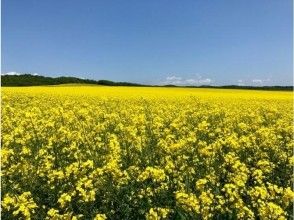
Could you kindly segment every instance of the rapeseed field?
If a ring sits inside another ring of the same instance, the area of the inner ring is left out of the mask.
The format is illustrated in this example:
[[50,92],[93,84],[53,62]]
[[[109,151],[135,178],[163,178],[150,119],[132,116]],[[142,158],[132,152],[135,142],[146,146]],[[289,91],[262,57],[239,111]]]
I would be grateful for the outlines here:
[[293,150],[293,92],[173,88],[106,87],[99,86],[49,86],[45,87],[2,88],[1,162],[2,188],[2,219],[150,219],[289,219],[293,218],[293,167],[294,163]]

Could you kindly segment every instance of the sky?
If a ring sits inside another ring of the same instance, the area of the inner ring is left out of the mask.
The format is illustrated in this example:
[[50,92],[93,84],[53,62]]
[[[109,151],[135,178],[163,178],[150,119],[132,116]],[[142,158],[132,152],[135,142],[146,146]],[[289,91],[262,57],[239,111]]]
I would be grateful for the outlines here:
[[292,85],[293,81],[293,9],[292,0],[210,0],[147,0],[41,0],[2,0],[2,10],[1,14],[2,34],[1,73],[32,73],[47,76],[73,76],[98,80],[103,79],[150,84],[198,85],[202,84],[219,85],[233,84],[238,85]]

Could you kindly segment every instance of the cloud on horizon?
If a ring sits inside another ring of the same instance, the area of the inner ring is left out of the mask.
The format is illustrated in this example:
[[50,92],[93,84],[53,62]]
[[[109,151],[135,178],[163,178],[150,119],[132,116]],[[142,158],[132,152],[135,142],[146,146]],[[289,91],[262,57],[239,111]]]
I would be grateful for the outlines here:
[[[6,72],[8,73],[1,73],[1,75],[21,75],[28,74],[26,73],[12,72]],[[29,73],[30,74],[36,76],[40,75],[37,73]]]
[[15,72],[9,72],[5,73],[1,73],[1,75],[21,75],[21,73]]
[[271,79],[253,79],[252,81],[253,85],[258,86],[263,86],[268,83],[271,82]]
[[212,79],[208,78],[203,78],[200,76],[195,77],[197,78],[185,78],[174,75],[170,76],[168,76],[162,84],[182,85],[208,85],[212,83]]
[[269,79],[248,79],[246,80],[240,79],[236,81],[236,85],[241,86],[269,86],[272,81],[272,80],[268,78]]

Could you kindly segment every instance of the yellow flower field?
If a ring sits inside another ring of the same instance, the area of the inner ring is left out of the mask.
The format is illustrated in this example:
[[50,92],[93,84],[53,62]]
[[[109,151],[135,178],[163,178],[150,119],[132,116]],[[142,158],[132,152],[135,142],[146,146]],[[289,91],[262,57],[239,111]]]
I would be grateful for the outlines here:
[[2,148],[1,152],[2,184],[2,219],[198,219],[291,219],[293,215],[293,167],[294,163],[293,150],[293,92],[210,89],[117,87],[89,86],[73,86],[62,86],[2,88],[2,124],[1,128]]

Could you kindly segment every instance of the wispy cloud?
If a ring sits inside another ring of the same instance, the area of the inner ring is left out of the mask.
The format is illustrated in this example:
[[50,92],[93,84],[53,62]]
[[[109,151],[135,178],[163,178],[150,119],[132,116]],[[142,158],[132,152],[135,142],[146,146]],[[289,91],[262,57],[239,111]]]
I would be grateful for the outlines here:
[[198,83],[201,84],[209,84],[213,81],[209,78],[205,78],[207,79],[202,79],[198,80]]
[[165,85],[166,84],[171,84],[178,85],[182,84],[182,77],[174,76],[175,75],[166,77]]
[[170,76],[166,78],[166,80],[171,81],[175,81],[182,80],[182,78],[180,77],[174,76]]
[[263,80],[259,79],[253,79],[252,82],[255,83],[259,84],[263,82]]
[[193,84],[197,84],[198,82],[198,80],[194,79],[187,79],[184,81],[188,84],[192,85]]
[[237,79],[237,85],[240,86],[245,86],[246,85],[244,81],[244,80],[239,79],[238,81]]
[[21,75],[21,73],[15,72],[9,72],[5,73],[1,73],[1,75]]
[[194,78],[184,78],[179,76],[173,75],[166,77],[165,81],[161,84],[165,84],[182,85],[208,85],[212,83],[212,79],[208,78],[202,78],[198,73],[197,76]]
[[270,80],[272,79],[253,79],[252,81],[253,85],[260,86],[262,86],[272,81]]
[[[8,72],[6,73],[1,73],[1,75],[23,75],[27,73],[13,72]],[[28,73],[35,76],[38,76],[40,74],[36,73]]]
[[273,81],[269,78],[267,79],[241,79],[237,80],[236,83],[239,86],[264,86],[268,85]]

